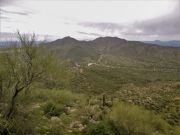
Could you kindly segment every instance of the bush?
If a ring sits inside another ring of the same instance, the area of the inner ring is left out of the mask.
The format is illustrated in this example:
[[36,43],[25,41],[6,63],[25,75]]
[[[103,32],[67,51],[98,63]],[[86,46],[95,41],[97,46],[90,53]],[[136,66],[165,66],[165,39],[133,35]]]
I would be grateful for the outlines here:
[[85,135],[114,135],[114,134],[111,129],[111,127],[108,122],[105,122],[103,121],[97,124],[92,124],[88,125],[88,126],[85,131]]
[[39,126],[36,130],[37,130],[36,133],[38,135],[63,135],[63,129],[61,123],[58,121],[50,121],[48,122],[49,123],[45,122],[40,125]]
[[118,135],[150,135],[160,133],[167,133],[167,132],[170,127],[160,116],[158,116],[151,112],[137,106],[123,103],[119,103],[113,107],[110,116],[111,121],[112,119],[112,125],[114,128],[116,132],[115,134]]
[[180,127],[176,127],[173,135],[180,135]]
[[69,106],[73,105],[76,101],[79,101],[80,103],[84,103],[84,102],[86,98],[87,97],[82,94],[80,94],[74,93],[68,90],[64,90],[52,89],[51,90],[47,89],[35,89],[32,94],[31,100],[37,101],[38,99],[40,102],[51,101],[55,103],[60,104],[61,104]]
[[8,129],[9,125],[8,121],[0,117],[0,135],[3,135],[8,133]]
[[45,104],[43,108],[44,114],[48,116],[58,116],[64,112],[64,108],[63,105],[59,104],[56,104],[52,102],[49,102]]
[[12,118],[7,120],[8,119],[0,118],[0,135],[35,135],[36,133],[35,129],[36,127],[39,123],[40,118],[38,114],[37,116],[34,115],[38,113],[33,114],[35,113],[21,113],[23,112],[16,114],[15,117]]

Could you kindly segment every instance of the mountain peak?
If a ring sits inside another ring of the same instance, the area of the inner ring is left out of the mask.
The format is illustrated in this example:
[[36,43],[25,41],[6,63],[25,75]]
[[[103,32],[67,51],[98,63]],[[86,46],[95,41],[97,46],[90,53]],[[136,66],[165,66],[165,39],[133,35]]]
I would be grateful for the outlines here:
[[58,43],[63,44],[68,43],[77,42],[79,40],[76,40],[76,39],[69,36],[59,39],[56,40],[51,43],[56,44],[60,44]]
[[113,41],[122,42],[127,42],[125,41],[127,40],[116,37],[111,37],[107,36],[109,37],[100,37],[95,39],[94,41],[98,41],[103,42],[101,41],[109,42],[113,42],[111,41],[115,42]]
[[78,41],[76,39],[69,36],[67,36],[61,39],[61,40],[74,41]]

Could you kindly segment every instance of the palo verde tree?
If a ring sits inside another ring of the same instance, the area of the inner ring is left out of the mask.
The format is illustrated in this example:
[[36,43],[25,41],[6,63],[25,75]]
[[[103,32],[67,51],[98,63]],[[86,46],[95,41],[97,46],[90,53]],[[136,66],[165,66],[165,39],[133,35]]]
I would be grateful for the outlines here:
[[46,68],[48,64],[48,61],[44,55],[40,55],[39,53],[39,49],[37,45],[35,45],[35,35],[28,36],[24,34],[25,35],[21,35],[19,32],[17,33],[20,43],[20,45],[15,45],[10,47],[5,51],[1,51],[0,54],[0,92],[1,107],[2,109],[2,103],[3,98],[5,99],[9,99],[5,107],[4,117],[7,119],[11,118],[13,116],[16,106],[16,100],[19,95],[22,91],[26,91],[36,80],[40,80],[44,75],[46,72]]

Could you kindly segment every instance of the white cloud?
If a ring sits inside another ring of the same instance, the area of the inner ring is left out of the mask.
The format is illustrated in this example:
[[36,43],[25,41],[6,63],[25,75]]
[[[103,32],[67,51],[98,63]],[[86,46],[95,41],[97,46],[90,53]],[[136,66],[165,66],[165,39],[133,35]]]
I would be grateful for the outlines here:
[[[100,35],[115,36],[122,36],[123,31],[126,31],[126,28],[122,28],[122,33],[116,30],[112,31],[106,30],[102,31],[88,27],[84,27],[78,24],[84,22],[91,22],[98,23],[105,22],[115,24],[119,24],[128,26],[130,24],[137,22],[145,21],[147,20],[164,16],[172,12],[176,4],[175,0],[157,0],[159,1],[151,0],[113,0],[115,1],[101,0],[96,1],[94,0],[91,1],[87,0],[69,0],[65,1],[61,0],[60,1],[54,0],[41,0],[35,1],[19,0],[12,4],[6,5],[2,7],[3,10],[23,12],[32,12],[26,16],[15,14],[8,14],[4,13],[4,16],[10,18],[10,21],[3,19],[1,21],[1,32],[13,32],[18,29],[23,32],[34,32],[40,34],[51,35],[55,35],[61,37],[69,35],[78,38],[88,38],[88,34],[81,34],[76,31],[80,31],[90,33],[96,33]],[[137,33],[143,33],[138,28]],[[10,0],[7,2],[10,3]]]

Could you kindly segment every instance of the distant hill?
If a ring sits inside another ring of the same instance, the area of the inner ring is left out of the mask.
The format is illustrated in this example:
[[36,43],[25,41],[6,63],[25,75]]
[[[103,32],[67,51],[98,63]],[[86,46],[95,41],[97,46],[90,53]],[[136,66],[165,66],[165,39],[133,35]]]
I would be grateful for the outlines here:
[[0,41],[0,47],[6,47],[13,44],[17,44],[19,42],[15,41]]
[[176,40],[166,41],[157,40],[153,41],[143,41],[146,43],[155,44],[165,46],[178,47],[180,47],[180,40]]
[[[9,46],[14,45],[20,44],[19,43],[19,41],[0,41],[0,48]],[[49,41],[36,41],[36,45],[37,44],[47,43]]]
[[84,64],[90,63],[94,63],[103,65],[126,66],[152,66],[157,65],[162,67],[165,65],[171,67],[175,67],[180,65],[180,48],[176,47],[159,46],[154,44],[145,43],[136,41],[127,41],[127,40],[115,37],[101,37],[91,41],[80,41],[75,39],[71,37],[64,37],[66,38],[59,39],[52,42],[46,43],[45,46],[59,57],[63,58],[68,59],[74,62]]

